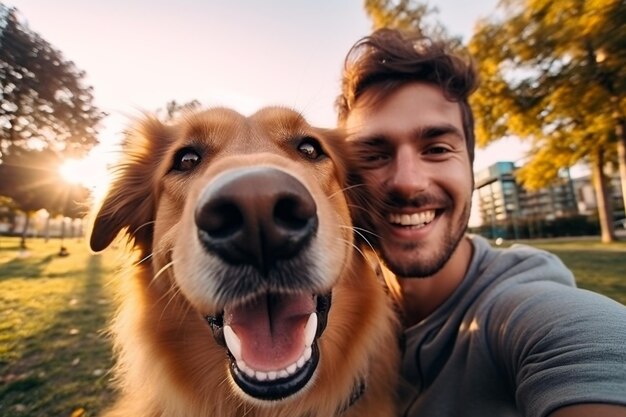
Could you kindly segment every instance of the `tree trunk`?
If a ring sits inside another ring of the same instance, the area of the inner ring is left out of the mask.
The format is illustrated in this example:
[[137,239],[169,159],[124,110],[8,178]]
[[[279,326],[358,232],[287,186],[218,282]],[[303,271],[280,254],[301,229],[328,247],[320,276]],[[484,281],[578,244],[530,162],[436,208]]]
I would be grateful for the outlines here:
[[623,119],[618,120],[616,127],[617,145],[619,168],[621,187],[625,213],[626,215],[626,120],[622,118]]
[[50,236],[50,228],[51,216],[52,215],[48,214],[45,225],[44,239],[45,243],[48,243]]
[[61,242],[59,251],[58,255],[61,256],[68,256],[69,252],[68,254],[67,248],[64,246],[64,242],[66,231],[66,224],[65,217],[62,216],[61,223],[61,234],[60,238]]
[[592,162],[592,171],[593,183],[596,196],[599,219],[601,231],[601,239],[603,243],[609,243],[616,240],[614,232],[613,221],[613,217],[611,207],[611,202],[607,195],[606,178],[603,168],[604,166],[604,160],[603,151],[601,148],[596,151],[595,157]]
[[60,242],[62,248],[64,244],[64,242],[66,231],[66,226],[65,217],[62,217],[61,219],[61,223]]
[[26,249],[26,238],[30,221],[30,214],[29,212],[25,212],[25,221],[21,235],[20,246],[21,249]]

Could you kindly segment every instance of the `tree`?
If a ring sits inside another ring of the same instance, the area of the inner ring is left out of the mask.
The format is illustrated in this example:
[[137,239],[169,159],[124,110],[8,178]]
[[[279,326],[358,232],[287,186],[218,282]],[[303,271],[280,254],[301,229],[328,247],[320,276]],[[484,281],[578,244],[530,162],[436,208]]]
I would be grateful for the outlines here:
[[86,213],[84,209],[90,196],[90,191],[81,186],[68,183],[61,178],[59,168],[62,160],[55,152],[48,149],[38,150],[13,149],[6,157],[4,161],[0,166],[0,195],[11,198],[19,209],[26,213],[26,220],[22,233],[21,247],[25,247],[25,241],[31,215],[37,210],[44,209],[53,214],[60,214],[71,217],[80,217]]
[[480,146],[508,135],[515,135],[532,143],[528,163],[520,172],[519,180],[529,189],[540,189],[557,177],[559,170],[583,161],[591,163],[598,202],[603,242],[615,240],[609,201],[606,195],[606,180],[603,170],[606,161],[618,159],[622,173],[622,185],[626,184],[626,146],[624,109],[626,104],[626,3],[622,0],[505,0],[502,4],[504,19],[495,18],[482,23],[470,42],[469,49],[477,61],[482,83],[472,100],[477,122],[477,141]]
[[202,103],[195,99],[188,102],[180,104],[175,100],[171,100],[166,103],[165,109],[158,109],[156,113],[165,123],[169,123],[175,121],[179,117],[183,115],[188,112],[194,111],[200,108]]
[[64,241],[66,233],[66,225],[65,218],[76,219],[82,218],[88,213],[88,203],[91,198],[91,191],[85,187],[79,184],[74,184],[65,182],[61,182],[57,194],[57,198],[51,201],[54,205],[48,209],[50,216],[54,216],[58,215],[62,216],[59,256],[67,256],[69,253],[64,245]]
[[364,0],[364,6],[366,13],[372,21],[373,29],[386,28],[395,28],[403,30],[409,30],[419,34],[439,40],[446,40],[454,47],[461,47],[461,39],[453,37],[449,35],[447,29],[435,18],[439,10],[435,7],[429,7],[427,3],[419,0]]
[[105,116],[93,103],[93,89],[85,85],[83,80],[85,73],[77,69],[73,62],[66,60],[61,53],[36,33],[31,30],[19,19],[16,9],[10,9],[0,3],[0,154],[2,158],[12,149],[49,146],[70,155],[79,156],[98,143],[96,125]]

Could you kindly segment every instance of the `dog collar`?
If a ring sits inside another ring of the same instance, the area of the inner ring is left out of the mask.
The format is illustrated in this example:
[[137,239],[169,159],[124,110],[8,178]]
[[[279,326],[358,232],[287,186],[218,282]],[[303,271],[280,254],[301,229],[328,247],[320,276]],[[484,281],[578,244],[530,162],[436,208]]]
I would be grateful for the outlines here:
[[358,401],[363,395],[366,389],[366,381],[364,377],[360,377],[355,383],[353,387],[352,392],[346,403],[343,405],[336,415],[340,416],[344,413]]

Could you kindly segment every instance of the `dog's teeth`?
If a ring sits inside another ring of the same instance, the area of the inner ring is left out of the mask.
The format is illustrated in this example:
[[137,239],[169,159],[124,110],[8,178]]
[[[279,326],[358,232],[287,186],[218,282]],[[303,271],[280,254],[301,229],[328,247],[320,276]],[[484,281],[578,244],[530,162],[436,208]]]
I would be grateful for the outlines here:
[[230,326],[227,325],[223,327],[223,332],[226,344],[229,350],[236,360],[237,361],[241,360],[242,356],[241,355],[241,344],[240,340],[236,334]]
[[[282,370],[264,371],[258,371],[251,368],[240,357],[236,359],[237,368],[246,375],[259,381],[272,381],[281,378],[286,378],[294,374],[308,362],[312,355],[312,349],[311,345],[314,337],[310,335],[317,326],[317,316],[313,313],[309,318],[306,327],[305,334],[306,332],[307,345],[298,360]],[[234,356],[241,354],[241,345],[238,338],[232,329],[228,326],[224,326],[224,335],[228,346]]]
[[318,321],[316,313],[311,313],[306,324],[305,329],[305,345],[308,349],[308,347],[312,346],[317,330]]
[[243,360],[238,360],[237,363],[237,367],[244,373],[248,376],[252,378],[256,377],[255,376],[255,371],[253,370],[249,367],[247,365]]
[[287,373],[290,375],[294,374],[296,372],[297,368],[297,364],[295,363],[292,364],[286,368]]

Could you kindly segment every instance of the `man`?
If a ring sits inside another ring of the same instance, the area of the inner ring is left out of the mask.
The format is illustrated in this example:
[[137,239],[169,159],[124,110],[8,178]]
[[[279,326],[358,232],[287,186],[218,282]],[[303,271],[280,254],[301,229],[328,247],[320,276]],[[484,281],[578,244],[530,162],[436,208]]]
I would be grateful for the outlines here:
[[523,245],[496,251],[485,239],[465,234],[470,212],[473,179],[472,168],[474,152],[473,116],[467,100],[476,87],[476,73],[469,62],[447,51],[444,45],[424,39],[413,39],[401,32],[383,29],[359,41],[347,55],[341,95],[338,99],[339,124],[347,130],[362,186],[351,187],[355,199],[367,201],[366,209],[356,212],[357,224],[371,229],[367,236],[398,280],[400,307],[405,325],[402,390],[403,412],[406,416],[494,417],[505,416],[551,417],[584,416],[626,416],[626,307],[606,297],[576,288],[571,272],[553,255]]

